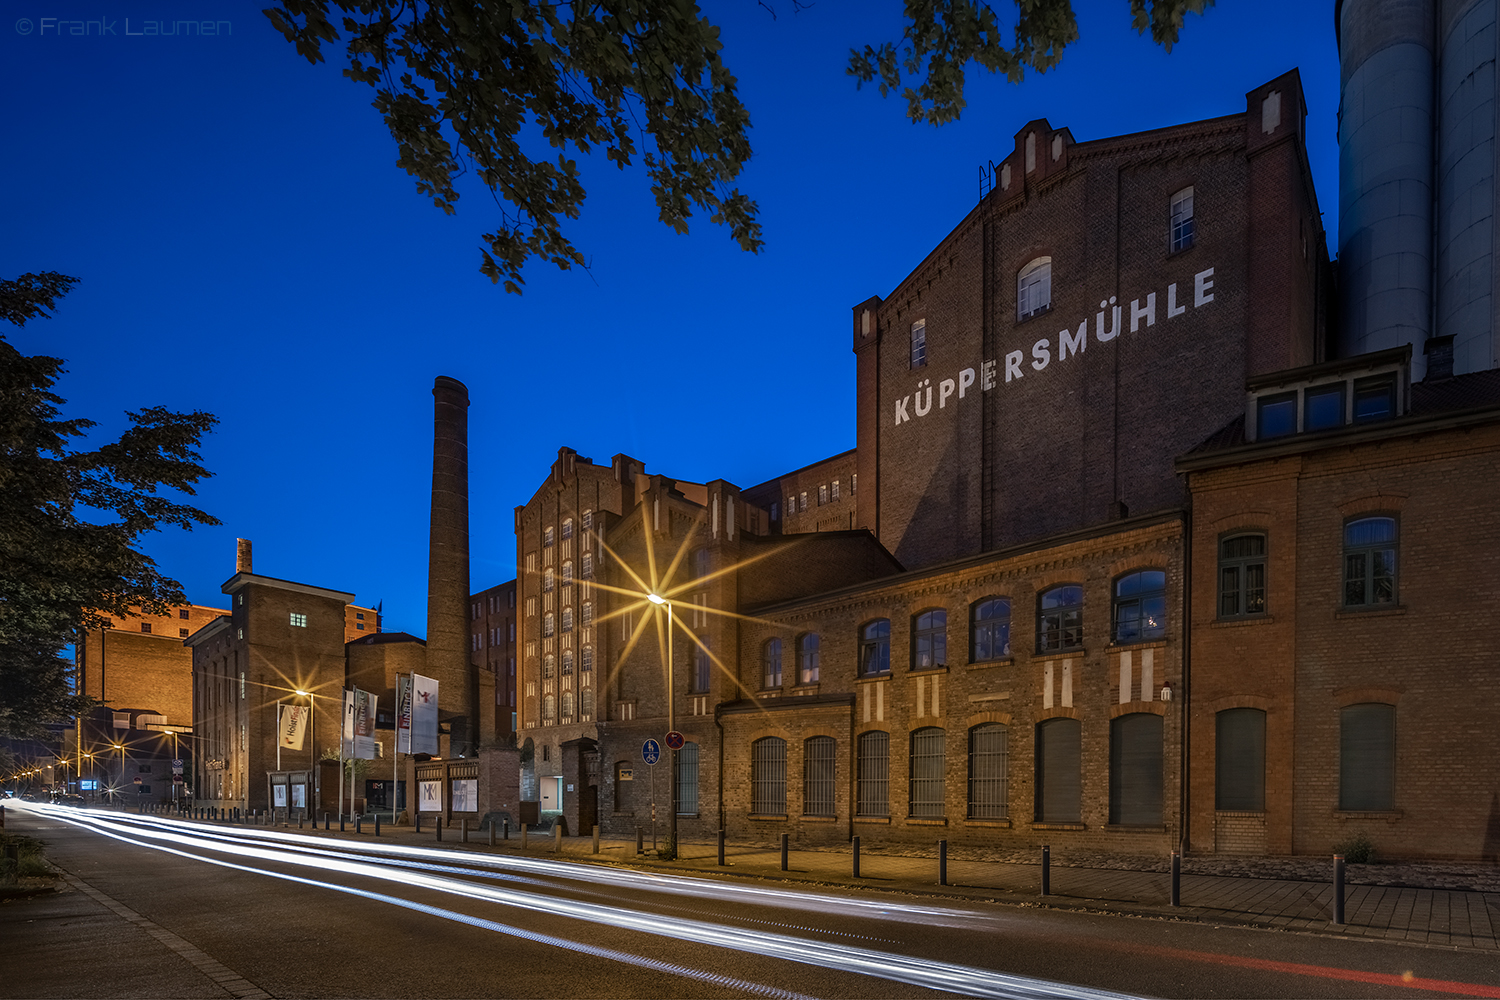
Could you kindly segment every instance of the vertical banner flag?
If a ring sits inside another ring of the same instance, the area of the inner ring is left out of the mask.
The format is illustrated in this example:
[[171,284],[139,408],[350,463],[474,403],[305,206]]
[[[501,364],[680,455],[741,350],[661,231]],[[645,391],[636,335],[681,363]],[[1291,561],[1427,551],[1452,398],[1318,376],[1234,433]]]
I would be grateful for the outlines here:
[[375,733],[377,696],[369,692],[355,688],[354,693],[354,757],[361,759],[376,759]]
[[412,678],[412,706],[411,753],[439,754],[438,727],[438,703],[439,681],[413,673]]
[[299,705],[286,705],[281,707],[281,716],[278,727],[278,745],[283,748],[297,750],[303,749],[309,718],[309,710],[307,706]]
[[354,755],[354,692],[346,688],[343,692],[343,718],[341,734],[341,751],[343,759],[351,759]]
[[412,694],[411,675],[399,675],[397,685],[396,726],[396,752],[411,754]]

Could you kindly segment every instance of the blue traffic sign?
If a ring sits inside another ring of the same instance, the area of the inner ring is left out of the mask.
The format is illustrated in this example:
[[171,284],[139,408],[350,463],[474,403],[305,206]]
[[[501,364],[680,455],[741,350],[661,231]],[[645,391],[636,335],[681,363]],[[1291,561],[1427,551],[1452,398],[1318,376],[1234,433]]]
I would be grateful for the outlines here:
[[642,749],[642,755],[644,762],[648,765],[653,766],[659,761],[661,752],[660,747],[657,741],[653,739],[649,739],[644,742]]

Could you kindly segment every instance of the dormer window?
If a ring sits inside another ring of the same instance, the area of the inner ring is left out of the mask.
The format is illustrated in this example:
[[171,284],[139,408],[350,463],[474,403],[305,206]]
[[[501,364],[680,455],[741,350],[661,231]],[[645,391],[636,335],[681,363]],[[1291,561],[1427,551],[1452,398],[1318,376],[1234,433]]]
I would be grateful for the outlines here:
[[1297,433],[1297,394],[1294,392],[1264,397],[1258,400],[1257,438],[1263,440]]
[[1325,430],[1342,426],[1345,421],[1345,384],[1341,382],[1335,384],[1313,387],[1306,390],[1304,396],[1304,431]]
[[1050,309],[1051,301],[1051,256],[1036,258],[1024,267],[1018,277],[1018,320],[1024,320],[1040,314]]
[[1353,421],[1359,423],[1388,419],[1395,415],[1396,409],[1395,377],[1388,375],[1358,380],[1354,384],[1354,394]]

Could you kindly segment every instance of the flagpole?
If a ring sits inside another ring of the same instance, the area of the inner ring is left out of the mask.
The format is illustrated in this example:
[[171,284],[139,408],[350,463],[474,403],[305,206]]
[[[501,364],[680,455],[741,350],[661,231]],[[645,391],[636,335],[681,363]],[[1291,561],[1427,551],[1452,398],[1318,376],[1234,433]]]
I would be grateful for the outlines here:
[[276,704],[276,769],[278,773],[282,770],[281,756],[282,732],[282,702],[279,698]]

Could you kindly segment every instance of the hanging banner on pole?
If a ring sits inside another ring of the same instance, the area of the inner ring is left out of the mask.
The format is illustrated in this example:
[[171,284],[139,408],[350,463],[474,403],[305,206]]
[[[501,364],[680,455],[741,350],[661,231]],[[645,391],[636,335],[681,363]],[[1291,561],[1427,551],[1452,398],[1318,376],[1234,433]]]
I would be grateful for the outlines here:
[[309,711],[307,706],[299,705],[286,705],[282,707],[278,728],[278,745],[283,748],[301,751],[303,748],[307,730]]
[[343,719],[341,733],[341,750],[343,759],[351,759],[354,755],[354,692],[346,688],[343,692]]
[[354,757],[361,759],[375,759],[377,755],[375,732],[377,695],[355,688],[354,693]]
[[438,728],[438,704],[439,684],[437,680],[413,673],[412,677],[411,738],[411,752],[435,755],[439,753]]
[[396,753],[411,753],[412,698],[412,684],[411,675],[399,675],[397,682],[396,728]]

